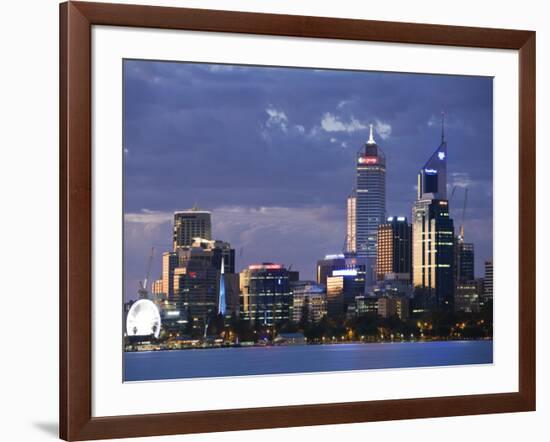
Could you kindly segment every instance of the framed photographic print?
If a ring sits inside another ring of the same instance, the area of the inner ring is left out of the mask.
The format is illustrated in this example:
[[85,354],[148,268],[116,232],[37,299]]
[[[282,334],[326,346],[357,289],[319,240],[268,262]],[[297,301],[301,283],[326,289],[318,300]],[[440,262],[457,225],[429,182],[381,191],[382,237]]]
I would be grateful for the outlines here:
[[60,6],[61,272],[60,437],[77,440],[282,427],[535,410],[535,32],[131,5],[68,2]]

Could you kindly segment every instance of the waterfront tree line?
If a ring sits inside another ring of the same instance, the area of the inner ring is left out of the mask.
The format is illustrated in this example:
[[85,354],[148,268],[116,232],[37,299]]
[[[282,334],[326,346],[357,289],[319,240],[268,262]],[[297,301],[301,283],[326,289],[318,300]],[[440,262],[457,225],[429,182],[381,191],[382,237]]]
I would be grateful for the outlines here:
[[386,318],[381,317],[374,312],[352,317],[342,315],[332,318],[325,316],[318,322],[311,321],[307,314],[302,314],[300,322],[285,321],[269,326],[263,325],[260,321],[254,322],[240,319],[234,315],[227,319],[219,315],[212,315],[205,330],[194,328],[190,325],[178,333],[162,332],[159,340],[164,342],[181,338],[208,341],[218,340],[226,344],[248,343],[261,344],[274,344],[278,335],[302,333],[308,344],[317,344],[337,342],[371,342],[394,341],[484,339],[492,338],[492,303],[488,302],[476,313],[432,311],[413,315],[406,320],[401,320],[397,315]]

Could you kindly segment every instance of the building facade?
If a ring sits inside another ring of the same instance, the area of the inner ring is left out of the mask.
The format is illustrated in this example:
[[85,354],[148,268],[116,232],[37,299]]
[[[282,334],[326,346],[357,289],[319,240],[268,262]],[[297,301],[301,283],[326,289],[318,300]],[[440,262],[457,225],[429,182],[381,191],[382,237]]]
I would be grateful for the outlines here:
[[317,283],[324,286],[328,285],[328,278],[333,276],[342,277],[343,283],[343,302],[347,305],[354,301],[355,296],[364,294],[365,290],[367,268],[366,259],[353,255],[335,254],[337,255],[326,255],[325,258],[317,262]]
[[412,267],[412,227],[407,221],[406,217],[388,217],[385,223],[380,225],[378,229],[378,241],[376,270],[377,280],[383,280],[386,274],[408,274],[410,278]]
[[485,261],[484,270],[483,296],[483,304],[493,301],[493,262],[494,261],[490,260]]
[[455,311],[460,312],[470,313],[479,311],[479,306],[478,283],[474,280],[469,281],[458,282],[456,287],[455,294]]
[[251,265],[241,273],[240,277],[242,304],[241,302],[243,319],[248,320],[256,324],[266,326],[270,326],[290,320],[291,316],[292,296],[289,279],[289,272],[283,265],[274,263],[263,263]]
[[192,245],[195,238],[203,238],[209,241],[212,237],[211,216],[211,212],[201,210],[196,206],[191,209],[183,211],[178,211],[174,213],[173,240],[173,250],[175,251],[180,247],[188,247]]
[[455,238],[455,261],[456,281],[459,283],[470,281],[474,281],[475,277],[474,272],[475,264],[474,243],[467,243],[460,237]]
[[164,293],[169,300],[174,296],[173,286],[174,278],[174,272],[175,268],[179,266],[179,261],[178,254],[174,252],[164,252],[162,256],[162,293]]
[[344,313],[344,280],[343,276],[328,276],[327,279],[327,316],[330,318],[336,318]]
[[345,244],[346,253],[351,254],[356,254],[356,205],[357,199],[356,192],[354,189],[347,199],[346,236],[346,246]]
[[295,282],[291,282],[292,300],[292,321],[298,323],[302,321],[304,313],[307,313],[307,322],[319,322],[326,314],[327,305],[326,287],[322,285],[318,285],[313,281],[299,281]]

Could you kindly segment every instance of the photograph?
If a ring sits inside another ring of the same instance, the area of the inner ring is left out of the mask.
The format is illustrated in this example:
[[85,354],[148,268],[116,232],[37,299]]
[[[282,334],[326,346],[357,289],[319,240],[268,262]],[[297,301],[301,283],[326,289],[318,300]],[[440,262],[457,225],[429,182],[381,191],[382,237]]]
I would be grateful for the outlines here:
[[123,60],[123,293],[119,294],[124,317],[122,335],[124,382],[428,367],[493,364],[493,77],[407,73],[127,59]]

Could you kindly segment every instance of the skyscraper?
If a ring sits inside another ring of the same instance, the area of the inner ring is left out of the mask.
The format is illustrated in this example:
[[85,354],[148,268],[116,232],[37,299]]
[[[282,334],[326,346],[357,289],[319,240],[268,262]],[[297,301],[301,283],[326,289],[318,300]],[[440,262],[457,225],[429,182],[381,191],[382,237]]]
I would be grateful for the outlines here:
[[218,313],[220,274],[220,269],[212,266],[212,251],[196,248],[180,248],[177,253],[179,261],[178,267],[174,269],[173,300],[177,304],[181,311],[186,313],[187,319],[191,324],[193,328],[203,330],[208,322],[210,317]]
[[474,271],[474,244],[464,242],[462,237],[458,236],[455,241],[455,261],[456,279],[457,283],[472,282],[475,280]]
[[178,247],[187,247],[192,245],[193,239],[199,237],[207,240],[211,240],[211,212],[200,210],[196,205],[191,209],[183,211],[178,211],[174,213],[173,242],[173,250],[176,251]]
[[377,265],[376,270],[377,280],[383,280],[385,275],[390,273],[399,274],[407,274],[410,281],[412,261],[412,228],[405,217],[389,217],[385,223],[379,226],[378,231]]
[[418,196],[413,208],[413,283],[415,287],[417,308],[420,300],[422,304],[421,308],[445,310],[452,310],[454,298],[454,224],[449,215],[449,204],[446,198],[447,152],[447,144],[442,130],[441,144],[418,173]]
[[349,255],[356,252],[356,203],[357,199],[355,190],[354,189],[347,199],[347,216],[346,239],[346,251]]
[[375,141],[373,134],[373,126],[370,124],[370,134],[369,139],[357,154],[356,171],[356,209],[355,218],[356,222],[355,233],[355,251],[358,257],[366,259],[367,271],[367,285],[372,284],[374,277],[374,271],[377,253],[377,237],[379,224],[384,223],[386,212],[386,170],[385,155]]

